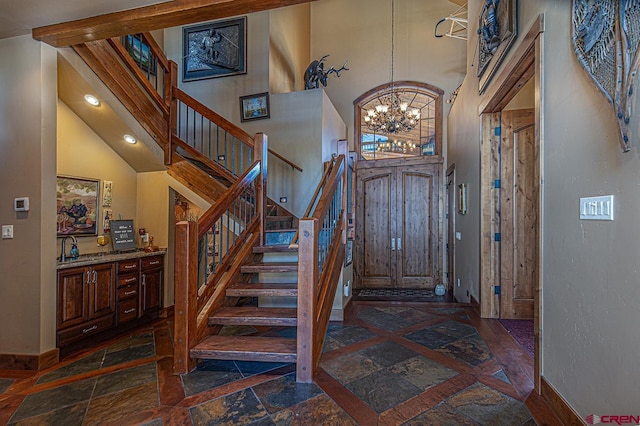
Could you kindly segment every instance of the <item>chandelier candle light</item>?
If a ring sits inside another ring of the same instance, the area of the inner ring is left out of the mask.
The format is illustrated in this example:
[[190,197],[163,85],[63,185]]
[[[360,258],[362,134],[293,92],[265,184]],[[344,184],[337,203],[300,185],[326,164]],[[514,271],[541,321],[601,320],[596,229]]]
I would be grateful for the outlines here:
[[394,69],[394,44],[395,0],[392,0],[391,50],[391,81],[390,90],[386,93],[378,97],[378,104],[373,108],[368,110],[364,118],[365,124],[369,129],[375,132],[382,132],[388,134],[393,134],[401,132],[409,132],[419,123],[421,114],[419,109],[409,107],[409,103],[402,100],[399,93],[395,90],[393,77]]

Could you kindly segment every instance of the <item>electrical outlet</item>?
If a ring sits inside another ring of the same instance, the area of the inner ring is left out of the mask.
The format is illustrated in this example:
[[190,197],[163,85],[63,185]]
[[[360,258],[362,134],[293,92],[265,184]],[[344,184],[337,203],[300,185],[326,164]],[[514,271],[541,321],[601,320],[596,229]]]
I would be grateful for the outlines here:
[[457,287],[460,287],[461,285],[461,280],[459,277],[457,280]]

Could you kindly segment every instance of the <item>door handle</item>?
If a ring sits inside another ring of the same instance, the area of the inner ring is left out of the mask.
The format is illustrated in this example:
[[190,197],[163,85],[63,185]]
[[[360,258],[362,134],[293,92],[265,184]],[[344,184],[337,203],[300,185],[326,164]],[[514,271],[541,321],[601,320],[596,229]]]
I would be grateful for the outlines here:
[[401,238],[398,237],[397,240],[397,250],[400,251],[402,250],[402,245]]
[[93,273],[93,283],[96,284],[97,284],[97,271],[94,270]]
[[395,251],[396,249],[396,240],[397,239],[393,238],[391,240],[391,251]]

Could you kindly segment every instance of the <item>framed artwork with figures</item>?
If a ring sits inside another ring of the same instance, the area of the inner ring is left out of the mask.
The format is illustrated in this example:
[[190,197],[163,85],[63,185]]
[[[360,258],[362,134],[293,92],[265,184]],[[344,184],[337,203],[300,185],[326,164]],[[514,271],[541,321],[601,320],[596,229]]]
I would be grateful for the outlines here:
[[98,209],[98,198],[100,185],[100,181],[95,179],[62,176],[58,176],[57,179],[56,201],[57,227],[57,237],[63,237],[69,235],[77,236],[88,235],[97,235],[99,214]]

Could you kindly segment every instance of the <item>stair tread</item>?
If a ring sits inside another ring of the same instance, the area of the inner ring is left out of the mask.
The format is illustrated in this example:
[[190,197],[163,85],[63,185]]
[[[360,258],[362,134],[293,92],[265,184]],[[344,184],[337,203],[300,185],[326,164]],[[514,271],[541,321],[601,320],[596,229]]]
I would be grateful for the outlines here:
[[297,296],[298,291],[297,283],[237,283],[227,289],[226,295],[232,297],[242,297],[275,296]]
[[293,220],[294,218],[293,216],[285,215],[268,215],[264,217],[266,218],[265,219],[269,221],[278,221]]
[[271,308],[249,307],[227,307],[218,311],[209,317],[209,324],[228,325],[270,325],[293,326],[297,324],[297,308]]
[[287,244],[279,244],[275,245],[255,246],[253,250],[254,253],[266,253],[285,252],[289,252],[294,253],[298,251],[296,246],[294,249]]
[[295,232],[298,230],[295,228],[283,228],[279,229],[267,229],[263,232],[268,233],[289,232]]
[[207,359],[216,359],[275,362],[296,362],[296,340],[282,337],[240,336],[227,336],[209,335],[200,342],[190,351],[190,355],[194,358]]
[[247,263],[241,266],[241,272],[244,273],[277,272],[296,272],[298,269],[298,262],[253,262],[251,263]]

